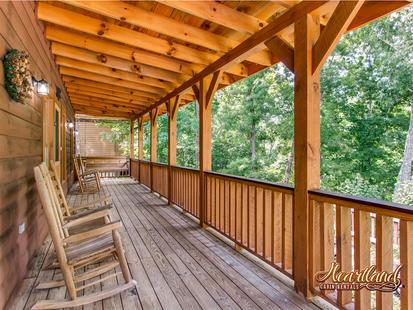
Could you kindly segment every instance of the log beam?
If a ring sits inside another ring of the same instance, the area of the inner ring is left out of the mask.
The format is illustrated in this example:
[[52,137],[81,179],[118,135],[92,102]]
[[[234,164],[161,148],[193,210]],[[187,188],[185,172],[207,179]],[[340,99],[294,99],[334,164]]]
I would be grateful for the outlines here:
[[172,176],[172,166],[176,165],[176,147],[177,139],[176,132],[177,134],[176,116],[179,106],[180,101],[180,97],[178,96],[173,99],[167,102],[168,118],[168,203],[171,204],[173,183]]
[[134,151],[135,147],[135,136],[134,127],[135,119],[130,119],[130,159],[135,159]]
[[150,184],[151,192],[153,189],[153,167],[152,163],[157,162],[157,119],[159,110],[160,109],[156,108],[150,112],[150,163],[151,161],[150,172],[151,175],[150,180]]
[[294,72],[294,49],[287,43],[283,40],[277,36],[274,37],[266,42],[265,43],[265,44],[270,50],[273,54],[276,57],[281,60],[286,67],[292,72]]
[[304,15],[295,24],[294,64],[295,78],[294,115],[295,175],[294,205],[293,258],[293,264],[295,287],[297,291],[307,297],[311,296],[309,284],[309,263],[310,259],[309,236],[309,203],[308,190],[320,188],[320,97],[319,74],[312,74],[312,55],[313,47],[319,35],[320,29],[319,21],[308,15]]
[[212,169],[212,102],[217,86],[217,82],[221,73],[222,72],[218,71],[213,73],[212,77],[203,78],[199,83],[196,94],[199,107],[199,166],[200,176],[199,187],[200,225],[203,227],[205,223],[206,213],[206,198],[204,172]]
[[322,65],[328,57],[331,54],[342,35],[346,32],[351,22],[357,14],[364,2],[364,0],[358,1],[340,1],[322,32],[313,49],[312,60],[312,67],[313,73],[321,69]]

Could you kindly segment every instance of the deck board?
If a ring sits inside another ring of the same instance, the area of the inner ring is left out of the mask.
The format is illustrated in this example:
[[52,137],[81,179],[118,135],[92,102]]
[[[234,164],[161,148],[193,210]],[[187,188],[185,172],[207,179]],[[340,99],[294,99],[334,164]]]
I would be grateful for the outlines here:
[[[103,190],[98,194],[81,195],[73,191],[68,197],[69,204],[74,205],[91,200],[100,195],[111,195],[115,206],[112,212],[112,220],[119,220],[124,224],[120,231],[133,278],[137,281],[137,292],[131,291],[94,304],[76,308],[77,310],[160,309],[316,309],[315,305],[306,302],[290,288],[257,263],[237,251],[205,229],[201,229],[194,220],[177,209],[166,205],[164,200],[130,178],[103,179]],[[67,293],[64,287],[47,291],[36,291],[33,287],[42,279],[59,279],[60,273],[52,270],[42,270],[50,261],[53,254],[53,248],[48,238],[34,261],[15,302],[11,305],[11,309],[30,309],[36,300],[47,298],[64,298]],[[100,284],[85,289],[87,294],[114,284],[121,279],[113,278]]]

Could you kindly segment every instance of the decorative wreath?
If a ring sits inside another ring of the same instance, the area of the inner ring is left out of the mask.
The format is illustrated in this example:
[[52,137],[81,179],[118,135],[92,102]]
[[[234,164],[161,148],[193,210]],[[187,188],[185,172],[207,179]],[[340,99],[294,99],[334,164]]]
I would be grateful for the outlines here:
[[31,78],[30,73],[28,69],[29,61],[29,56],[27,52],[14,49],[10,49],[6,54],[4,58],[5,85],[7,91],[10,96],[14,101],[24,103],[25,100],[31,98]]

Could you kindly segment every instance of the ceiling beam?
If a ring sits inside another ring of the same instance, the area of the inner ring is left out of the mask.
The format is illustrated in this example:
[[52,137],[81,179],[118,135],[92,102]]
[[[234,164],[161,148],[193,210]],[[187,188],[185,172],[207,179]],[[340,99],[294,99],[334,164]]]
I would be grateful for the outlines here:
[[297,20],[323,5],[329,1],[303,1],[298,4],[280,16],[261,30],[252,35],[242,43],[222,57],[207,67],[194,77],[187,81],[151,106],[146,112],[151,110],[178,95],[182,92],[190,88],[202,79],[210,75],[219,70],[223,69],[233,63],[238,61],[246,54],[250,53],[254,48],[254,47],[262,44],[277,34],[278,32],[292,24]]
[[176,20],[172,18],[157,14],[134,5],[123,2],[77,1],[65,0],[64,2],[77,7],[119,20],[124,22],[169,36],[187,42],[217,51],[225,52],[239,44],[240,42],[224,37],[202,29]]
[[77,69],[110,77],[133,82],[150,86],[153,90],[153,91],[161,94],[162,92],[170,90],[174,88],[174,84],[156,79],[139,75],[135,73],[119,70],[115,68],[111,68],[104,65],[96,64],[89,63],[61,56],[56,56],[55,59],[56,63],[61,66]]
[[[236,46],[241,42],[206,31],[200,28],[189,25],[170,18],[147,11],[134,5],[121,2],[82,1],[65,1],[71,5],[115,19],[119,21],[126,22],[138,27],[142,27],[155,32],[184,41],[188,43],[197,45],[211,49],[217,52],[215,54],[217,58]],[[264,65],[271,65],[271,54],[267,51],[263,50],[254,55],[251,55],[247,60]],[[241,14],[244,19],[246,14],[233,10],[237,15]],[[247,15],[250,18],[255,18]],[[263,21],[264,25],[267,24]]]
[[43,21],[91,34],[119,42],[164,55],[195,63],[207,65],[217,59],[215,55],[192,48],[184,45],[148,35],[144,33],[136,31],[91,17],[58,7],[46,2],[38,2],[38,18]]
[[[63,75],[63,81],[67,84],[77,85],[90,88],[91,89],[99,89],[103,91],[107,90],[108,94],[112,93],[117,93],[131,96],[132,97],[136,96],[137,97],[142,97],[142,100],[146,98],[151,99],[145,96],[141,96],[140,92],[132,89],[104,83],[96,82],[89,80],[68,76]],[[182,99],[190,101],[194,100],[194,96],[190,93],[182,94]]]
[[141,63],[131,61],[107,55],[86,50],[86,49],[79,48],[63,44],[56,42],[52,42],[52,54],[65,57],[93,64],[106,66],[107,67],[134,73],[140,76],[144,76],[167,81],[176,84],[185,80],[185,76],[171,71],[161,69]]
[[137,101],[139,100],[126,99],[113,96],[95,93],[73,88],[67,88],[67,90],[71,95],[78,96],[85,96],[93,98],[101,99],[105,99],[122,103],[128,103],[141,106],[146,107],[150,105],[151,104],[147,102]]
[[363,5],[356,16],[351,22],[347,30],[349,31],[360,27],[364,25],[377,19],[387,15],[392,12],[396,11],[412,3],[409,1],[365,1]]
[[111,84],[99,82],[96,82],[91,80],[79,78],[76,77],[63,75],[62,77],[64,82],[68,83],[72,83],[85,86],[89,86],[97,88],[104,90],[114,91],[123,93],[131,95],[141,96],[150,99],[155,97],[151,96],[143,96],[139,90],[123,87]]
[[86,108],[88,107],[78,106],[74,105],[73,107],[76,113],[80,112],[80,113],[89,115],[98,116],[106,116],[119,117],[130,118],[135,117],[135,114],[131,113],[127,113],[118,111],[109,111],[102,109]]
[[93,102],[93,103],[79,99],[73,98],[71,98],[71,102],[78,105],[87,107],[96,108],[118,111],[130,113],[136,113],[134,114],[141,112],[142,108],[136,107],[125,107],[108,104],[102,103]]
[[153,101],[148,98],[137,96],[130,95],[126,93],[111,91],[93,87],[71,83],[65,83],[67,89],[71,89],[73,91],[83,92],[88,93],[92,93],[96,95],[104,95],[125,100],[134,100],[138,102],[142,102],[148,104],[153,103]]
[[[186,75],[190,77],[204,69],[206,65],[194,64],[169,57],[111,41],[92,35],[72,31],[69,29],[62,28],[52,25],[47,25],[46,30],[46,38],[50,40],[85,49],[106,55],[110,55],[135,62],[144,63],[148,65]],[[242,64],[236,64],[225,71],[238,76],[248,76],[248,72],[246,66]]]
[[260,30],[266,26],[266,22],[255,17],[238,11],[214,1],[165,1],[164,4],[184,12],[215,23],[240,32],[251,34]]
[[132,101],[120,101],[116,99],[110,99],[99,97],[94,96],[89,94],[80,93],[70,92],[70,96],[74,98],[75,97],[79,99],[83,99],[89,101],[98,101],[102,103],[106,103],[115,104],[121,105],[134,107],[137,106],[147,107],[149,106],[144,103]]
[[136,90],[137,91],[141,91],[140,95],[145,96],[151,98],[159,98],[159,91],[152,87],[145,85],[119,79],[89,72],[77,69],[70,68],[60,66],[59,70],[62,75],[66,75],[85,79],[109,84],[116,85]]

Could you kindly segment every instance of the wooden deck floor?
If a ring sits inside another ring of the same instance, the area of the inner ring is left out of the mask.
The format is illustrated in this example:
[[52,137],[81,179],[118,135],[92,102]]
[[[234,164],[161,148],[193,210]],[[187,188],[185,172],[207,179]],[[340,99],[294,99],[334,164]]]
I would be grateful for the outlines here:
[[[315,305],[307,303],[290,288],[281,282],[269,272],[222,241],[206,230],[200,228],[193,220],[176,209],[166,205],[165,201],[153,194],[148,189],[129,178],[121,179],[105,179],[103,192],[112,196],[116,208],[113,211],[113,218],[122,220],[124,227],[121,232],[126,249],[128,262],[133,276],[138,283],[137,292],[128,292],[95,304],[84,306],[83,309],[218,309],[316,309]],[[42,270],[42,266],[49,262],[54,251],[49,238],[35,259],[13,304],[10,309],[29,309],[38,299],[49,299],[64,298],[66,294],[65,288],[42,291],[32,289],[38,281],[50,280],[61,275],[49,270]],[[93,195],[79,195],[73,194],[68,197],[71,204],[91,199]],[[102,289],[100,283],[98,287],[89,287],[90,292]]]

